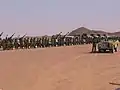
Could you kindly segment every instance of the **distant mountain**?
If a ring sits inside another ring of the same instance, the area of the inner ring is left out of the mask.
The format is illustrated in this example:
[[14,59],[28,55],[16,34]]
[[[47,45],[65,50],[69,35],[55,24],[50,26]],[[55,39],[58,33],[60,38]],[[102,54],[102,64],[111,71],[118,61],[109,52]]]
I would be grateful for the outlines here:
[[120,32],[116,32],[112,33],[112,35],[119,36],[120,36]]
[[79,35],[84,34],[82,33],[87,33],[87,34],[91,32],[91,30],[84,27],[81,27],[77,29],[72,31],[73,32],[69,33],[70,36]]
[[115,35],[116,36],[120,36],[120,32],[113,32],[115,33],[106,32],[102,30],[96,31],[98,30],[91,30],[87,28],[83,27],[79,27],[81,28],[76,29],[71,32],[70,32],[69,36],[80,35],[84,34],[82,33],[91,34],[101,34],[101,35],[105,34],[111,36]]

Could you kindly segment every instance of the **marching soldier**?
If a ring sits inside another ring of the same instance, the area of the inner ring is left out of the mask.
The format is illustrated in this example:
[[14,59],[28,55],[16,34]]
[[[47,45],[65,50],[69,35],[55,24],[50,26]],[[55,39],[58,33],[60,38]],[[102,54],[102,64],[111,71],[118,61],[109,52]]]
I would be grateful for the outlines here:
[[18,46],[22,49],[26,47],[25,46],[24,38],[26,35],[25,33],[25,35],[19,38],[19,45],[21,46]]
[[56,39],[55,41],[55,37],[54,34],[51,38],[51,45],[52,47],[55,46],[53,47],[57,46],[55,44]]
[[45,40],[43,35],[41,42],[42,40],[41,45],[43,49],[45,46]]
[[20,39],[16,38],[15,37],[14,44],[15,49],[18,49],[19,47],[19,40]]
[[7,48],[8,50],[13,49],[14,45],[12,37],[14,36],[15,32],[11,37],[7,38]]
[[3,35],[3,31],[0,35],[0,48],[2,48],[2,40],[1,36]]

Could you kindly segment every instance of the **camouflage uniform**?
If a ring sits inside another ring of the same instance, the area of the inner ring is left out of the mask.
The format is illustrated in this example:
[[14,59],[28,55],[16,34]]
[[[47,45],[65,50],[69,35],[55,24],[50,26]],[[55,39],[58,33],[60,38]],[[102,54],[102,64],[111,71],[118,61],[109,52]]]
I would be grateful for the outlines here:
[[14,43],[15,50],[16,49],[18,49],[20,45],[19,43],[19,39],[17,38],[15,38]]
[[2,48],[2,38],[0,36],[0,48]]
[[96,48],[97,42],[98,42],[96,37],[93,38],[92,47],[92,52],[96,52]]

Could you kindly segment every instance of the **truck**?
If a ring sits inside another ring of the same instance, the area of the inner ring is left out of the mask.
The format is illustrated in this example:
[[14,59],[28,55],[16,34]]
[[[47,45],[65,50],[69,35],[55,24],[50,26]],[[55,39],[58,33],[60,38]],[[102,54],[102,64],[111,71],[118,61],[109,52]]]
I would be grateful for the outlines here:
[[[106,51],[109,51],[110,53],[114,53],[115,50],[114,44],[111,42],[110,41],[102,41],[98,43],[98,52],[106,52]],[[117,49],[116,49],[117,50]],[[117,51],[116,51],[117,52]]]

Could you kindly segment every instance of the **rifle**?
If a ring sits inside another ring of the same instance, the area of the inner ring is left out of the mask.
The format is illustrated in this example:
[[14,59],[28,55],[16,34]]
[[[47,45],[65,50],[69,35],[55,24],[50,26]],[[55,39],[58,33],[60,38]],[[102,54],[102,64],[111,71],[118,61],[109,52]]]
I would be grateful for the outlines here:
[[21,37],[22,38],[23,38],[28,34],[26,34]]
[[64,38],[70,33],[68,32],[62,37]]
[[15,34],[15,33],[11,35],[8,39],[12,39],[12,38]]
[[0,35],[0,38],[3,34],[3,31]]
[[63,33],[61,32],[57,35],[61,35]]
[[63,32],[61,32],[55,36],[57,37],[55,38],[58,38],[61,34]]

